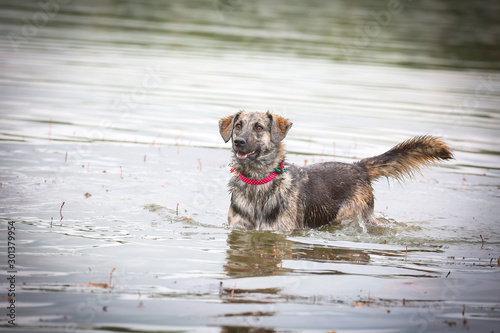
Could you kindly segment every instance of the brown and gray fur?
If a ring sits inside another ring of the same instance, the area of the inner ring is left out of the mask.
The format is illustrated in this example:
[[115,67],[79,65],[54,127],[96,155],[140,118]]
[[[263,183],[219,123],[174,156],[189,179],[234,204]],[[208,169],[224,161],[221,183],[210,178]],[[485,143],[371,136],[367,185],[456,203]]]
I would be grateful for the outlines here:
[[288,230],[319,227],[334,221],[360,216],[366,221],[376,222],[373,216],[374,197],[371,183],[380,177],[391,177],[401,180],[433,162],[454,158],[450,149],[442,140],[432,136],[419,136],[403,142],[381,155],[364,159],[352,164],[336,162],[317,163],[303,168],[285,163],[285,147],[282,141],[292,126],[292,122],[272,113],[248,112],[241,111],[235,115],[223,118],[219,122],[220,133],[226,143],[232,139],[232,164],[236,172],[252,179],[264,179],[284,162],[286,172],[278,174],[271,182],[260,185],[248,185],[235,175],[229,182],[231,201],[228,216],[229,225],[237,228],[264,230]]

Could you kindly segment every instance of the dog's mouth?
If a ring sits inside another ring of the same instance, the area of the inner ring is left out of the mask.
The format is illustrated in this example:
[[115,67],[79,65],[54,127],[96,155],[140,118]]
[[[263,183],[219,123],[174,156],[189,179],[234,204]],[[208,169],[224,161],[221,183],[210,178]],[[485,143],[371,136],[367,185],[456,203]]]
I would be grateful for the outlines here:
[[256,158],[258,154],[258,152],[257,151],[253,151],[249,153],[246,153],[239,151],[236,153],[236,157],[240,160],[252,160]]

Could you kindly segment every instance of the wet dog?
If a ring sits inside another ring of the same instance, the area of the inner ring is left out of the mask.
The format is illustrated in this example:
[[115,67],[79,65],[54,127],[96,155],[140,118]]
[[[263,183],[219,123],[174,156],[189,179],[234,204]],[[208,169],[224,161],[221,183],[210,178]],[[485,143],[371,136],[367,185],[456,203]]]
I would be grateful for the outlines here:
[[232,139],[232,164],[235,175],[229,182],[231,201],[228,216],[229,225],[237,228],[264,230],[288,230],[319,227],[329,223],[359,216],[366,221],[376,223],[373,213],[374,197],[371,183],[380,177],[391,177],[401,180],[433,162],[454,158],[450,149],[442,140],[432,136],[419,136],[403,142],[381,155],[364,159],[352,164],[336,162],[319,163],[304,167],[287,164],[285,160],[285,149],[282,141],[292,126],[292,122],[273,113],[247,112],[242,111],[219,121],[220,134],[226,143]]

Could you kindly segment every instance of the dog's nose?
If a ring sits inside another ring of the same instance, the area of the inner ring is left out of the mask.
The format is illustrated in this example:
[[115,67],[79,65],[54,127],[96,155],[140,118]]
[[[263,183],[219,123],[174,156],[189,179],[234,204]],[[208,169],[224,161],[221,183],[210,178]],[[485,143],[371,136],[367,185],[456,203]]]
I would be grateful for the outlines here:
[[242,146],[246,144],[246,140],[245,139],[241,137],[238,137],[234,139],[234,144],[237,146]]

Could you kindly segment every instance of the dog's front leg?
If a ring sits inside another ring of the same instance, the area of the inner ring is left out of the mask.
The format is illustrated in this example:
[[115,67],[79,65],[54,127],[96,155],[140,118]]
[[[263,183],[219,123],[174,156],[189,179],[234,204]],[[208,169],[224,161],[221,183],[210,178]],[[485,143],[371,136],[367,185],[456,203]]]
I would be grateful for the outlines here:
[[228,218],[229,226],[235,228],[240,228],[250,230],[255,229],[255,224],[250,221],[239,214],[234,210],[232,206],[231,205],[229,209]]

